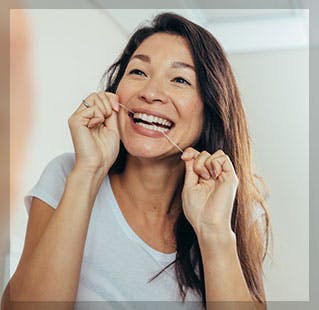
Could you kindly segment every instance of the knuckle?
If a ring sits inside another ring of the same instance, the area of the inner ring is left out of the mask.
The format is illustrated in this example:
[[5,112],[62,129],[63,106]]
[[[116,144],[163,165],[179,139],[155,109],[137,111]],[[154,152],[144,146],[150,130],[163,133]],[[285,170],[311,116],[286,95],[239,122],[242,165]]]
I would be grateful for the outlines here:
[[191,147],[187,147],[185,150],[185,151],[190,152],[194,151],[195,150]]
[[106,95],[104,94],[106,93],[101,92],[97,94],[99,95],[98,96],[101,102],[105,105],[108,101],[108,99]]
[[222,149],[218,149],[215,153],[217,155],[224,155],[225,154],[223,150]]
[[204,151],[201,152],[201,155],[207,157],[212,155],[208,152],[204,150]]
[[87,99],[91,99],[96,97],[97,95],[97,93],[96,92],[92,92],[87,98]]
[[202,171],[201,170],[201,166],[199,162],[197,161],[195,161],[193,167],[196,172]]
[[67,120],[69,124],[73,122],[74,116],[74,114],[73,114],[67,119],[69,120]]
[[184,150],[184,154],[185,153],[190,156],[191,156],[196,160],[198,156],[199,152],[193,148],[192,147],[188,147]]
[[193,152],[195,160],[197,160],[198,161],[201,157],[201,153],[195,150]]
[[99,103],[100,102],[102,101],[103,103],[103,97],[99,94],[101,93],[97,93],[95,98],[98,99]]
[[213,162],[213,158],[211,157],[207,157],[205,160],[204,165],[205,163],[205,167],[206,165],[208,167],[209,165],[210,167]]
[[197,163],[196,165],[195,163],[194,170],[194,171],[200,174],[207,172],[207,170],[205,166],[203,164]]
[[118,100],[119,96],[117,94],[109,92],[106,92],[105,94],[109,100]]

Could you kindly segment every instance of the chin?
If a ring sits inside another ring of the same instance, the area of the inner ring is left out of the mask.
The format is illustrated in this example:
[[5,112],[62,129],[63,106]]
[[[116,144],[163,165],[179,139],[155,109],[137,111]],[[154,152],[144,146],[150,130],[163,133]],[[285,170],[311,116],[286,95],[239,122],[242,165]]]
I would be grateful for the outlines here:
[[122,141],[127,151],[131,156],[143,158],[155,158],[163,154],[163,150],[161,151],[159,147],[160,146],[156,146],[152,143],[137,143],[133,145],[131,144],[133,143],[125,143]]

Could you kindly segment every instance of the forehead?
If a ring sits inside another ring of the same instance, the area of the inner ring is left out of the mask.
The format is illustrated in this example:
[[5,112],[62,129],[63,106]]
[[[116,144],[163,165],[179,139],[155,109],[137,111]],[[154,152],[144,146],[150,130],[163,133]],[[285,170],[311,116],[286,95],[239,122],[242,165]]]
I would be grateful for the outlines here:
[[156,56],[161,56],[169,60],[173,60],[184,61],[193,64],[193,58],[187,42],[184,38],[178,35],[173,34],[161,33],[156,33],[145,39],[139,46],[135,51],[133,55],[138,54],[145,54],[149,55],[151,59]]

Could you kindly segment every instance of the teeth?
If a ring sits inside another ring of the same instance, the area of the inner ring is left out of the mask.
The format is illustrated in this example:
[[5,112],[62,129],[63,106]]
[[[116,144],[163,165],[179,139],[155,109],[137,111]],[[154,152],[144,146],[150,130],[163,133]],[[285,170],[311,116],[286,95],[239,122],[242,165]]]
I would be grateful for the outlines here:
[[156,126],[157,125],[153,125],[141,123],[137,123],[137,125],[138,125],[151,130],[162,132],[168,131],[169,129]]
[[168,126],[172,126],[172,123],[169,121],[162,118],[157,117],[152,115],[148,115],[143,113],[134,113],[133,118],[136,119],[136,118],[152,123],[154,122],[160,124]]

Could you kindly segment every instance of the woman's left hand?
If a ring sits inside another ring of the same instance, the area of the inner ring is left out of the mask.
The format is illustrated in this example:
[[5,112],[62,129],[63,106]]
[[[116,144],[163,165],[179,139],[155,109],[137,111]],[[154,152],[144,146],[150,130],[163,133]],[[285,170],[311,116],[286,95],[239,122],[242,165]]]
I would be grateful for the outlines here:
[[213,155],[205,151],[201,152],[189,147],[184,152],[181,158],[185,161],[186,169],[184,185],[182,193],[182,203],[184,214],[194,229],[197,235],[206,232],[228,232],[233,233],[231,229],[231,216],[234,202],[239,181],[231,161],[229,157],[221,150],[216,151]]

